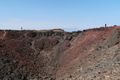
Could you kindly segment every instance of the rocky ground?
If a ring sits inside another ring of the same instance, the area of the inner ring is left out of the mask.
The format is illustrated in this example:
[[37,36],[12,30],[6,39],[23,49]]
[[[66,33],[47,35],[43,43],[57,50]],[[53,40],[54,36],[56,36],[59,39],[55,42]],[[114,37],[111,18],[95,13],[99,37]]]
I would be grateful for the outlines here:
[[60,29],[46,30],[34,31],[36,30],[24,30],[20,31],[10,30],[1,30],[0,33],[0,80],[120,80],[120,27],[118,26],[115,26],[111,27],[106,27],[84,30],[85,31],[68,32],[64,32],[66,31]]

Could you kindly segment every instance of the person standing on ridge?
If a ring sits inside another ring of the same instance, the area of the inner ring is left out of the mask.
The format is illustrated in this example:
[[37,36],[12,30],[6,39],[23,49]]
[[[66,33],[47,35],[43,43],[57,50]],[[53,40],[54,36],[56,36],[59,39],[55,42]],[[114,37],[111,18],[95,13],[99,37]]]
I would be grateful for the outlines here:
[[107,24],[105,24],[105,27],[107,27]]
[[21,30],[23,30],[23,27],[21,27]]

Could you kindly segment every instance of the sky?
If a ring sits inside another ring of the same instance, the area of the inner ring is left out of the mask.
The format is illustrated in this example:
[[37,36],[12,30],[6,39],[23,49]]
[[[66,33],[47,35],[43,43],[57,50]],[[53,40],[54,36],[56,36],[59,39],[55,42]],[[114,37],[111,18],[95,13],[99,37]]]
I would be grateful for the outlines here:
[[0,0],[0,28],[3,29],[20,29],[22,26],[24,30],[25,29],[35,29],[37,30],[42,29],[46,29],[61,28],[65,30],[72,31],[77,30],[81,30],[90,28],[95,27],[100,27],[105,25],[103,24],[114,25],[120,25],[120,0]]

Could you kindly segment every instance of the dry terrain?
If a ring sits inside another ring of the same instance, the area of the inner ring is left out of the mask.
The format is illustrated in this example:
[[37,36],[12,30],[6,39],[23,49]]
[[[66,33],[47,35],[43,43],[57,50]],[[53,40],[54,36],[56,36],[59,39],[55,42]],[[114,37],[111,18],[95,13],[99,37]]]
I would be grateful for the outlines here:
[[118,26],[114,26],[110,27],[104,27],[85,30],[81,31],[71,32],[64,32],[66,31],[60,29],[46,30],[42,30],[38,31],[34,30],[21,30],[23,31],[15,30],[0,30],[0,80],[120,80],[120,27]]

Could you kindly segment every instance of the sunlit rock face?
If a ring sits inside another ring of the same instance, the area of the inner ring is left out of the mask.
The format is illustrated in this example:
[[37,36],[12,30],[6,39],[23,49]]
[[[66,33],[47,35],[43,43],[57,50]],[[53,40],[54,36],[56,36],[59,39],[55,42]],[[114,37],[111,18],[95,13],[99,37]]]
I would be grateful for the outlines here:
[[0,80],[119,80],[120,78],[120,27],[118,26],[115,26],[111,27],[105,27],[85,30],[83,31],[69,32],[65,32],[65,31],[61,29],[45,30],[35,31],[37,30],[25,30],[21,31],[9,30],[0,30]]

